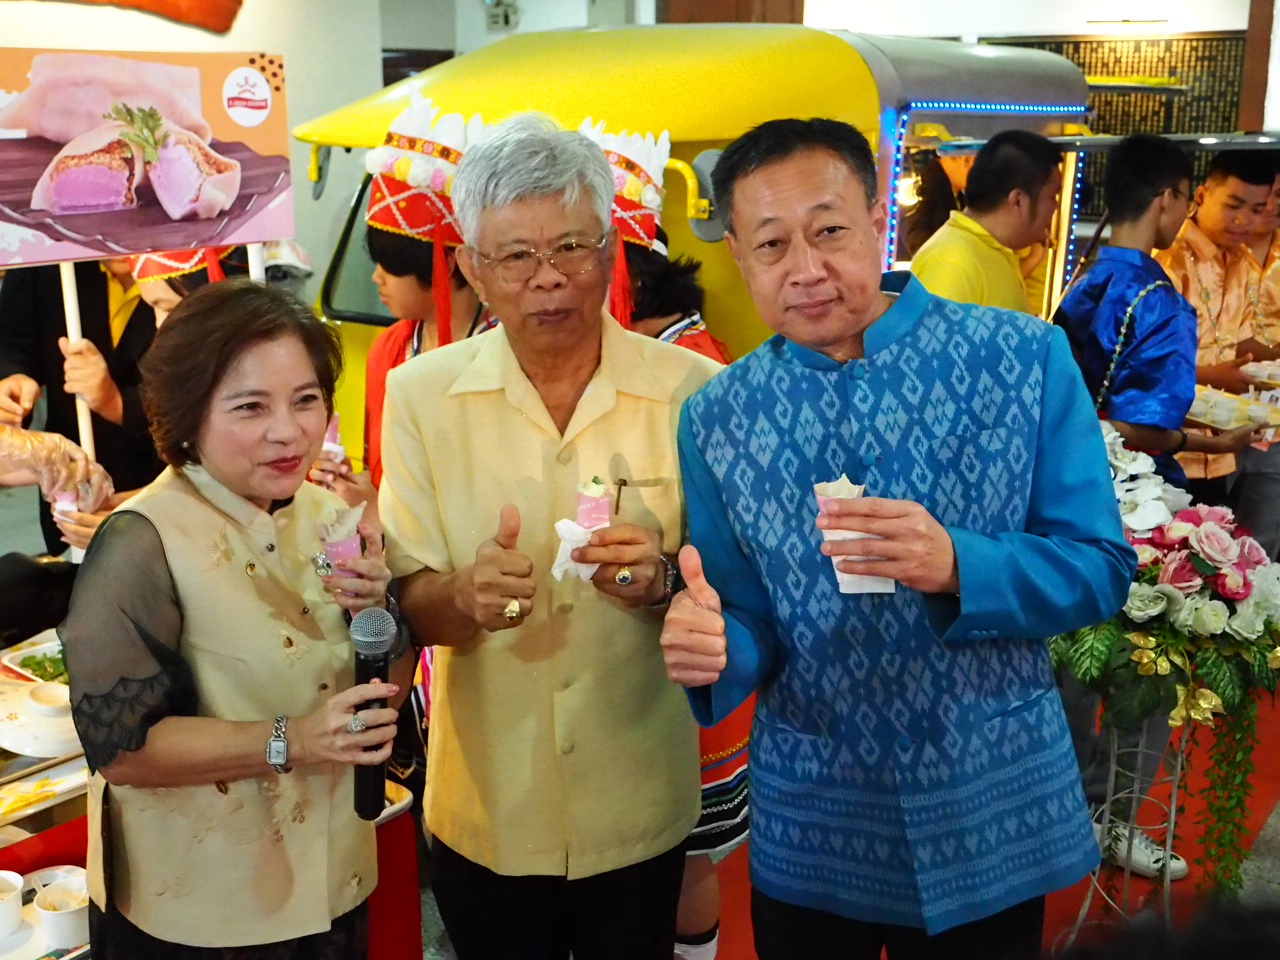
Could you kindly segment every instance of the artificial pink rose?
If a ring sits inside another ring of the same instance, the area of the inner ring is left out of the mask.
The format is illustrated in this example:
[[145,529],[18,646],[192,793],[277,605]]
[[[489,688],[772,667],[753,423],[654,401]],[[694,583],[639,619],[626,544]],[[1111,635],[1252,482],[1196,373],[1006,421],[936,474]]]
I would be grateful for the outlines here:
[[1166,554],[1156,582],[1170,585],[1185,595],[1194,594],[1203,584],[1203,579],[1193,564],[1187,551],[1179,550]]
[[1209,581],[1213,589],[1228,599],[1239,601],[1247,599],[1251,594],[1253,586],[1244,568],[1238,563],[1226,568],[1214,576]]
[[1200,520],[1197,516],[1197,522],[1193,523],[1176,518],[1168,524],[1155,528],[1152,532],[1152,541],[1159,546],[1169,548],[1182,546],[1190,534],[1199,527]]
[[1204,519],[1203,515],[1194,507],[1189,507],[1177,512],[1174,516],[1174,521],[1188,523],[1196,527],[1200,526]]
[[1246,572],[1253,569],[1270,563],[1269,557],[1263,547],[1251,536],[1238,536],[1237,541],[1240,551],[1238,562]]
[[1231,534],[1216,523],[1207,520],[1188,535],[1188,542],[1191,548],[1209,563],[1221,570],[1233,564],[1238,559],[1240,552],[1240,545]]
[[1158,562],[1162,559],[1163,555],[1161,550],[1148,542],[1143,542],[1133,546],[1137,555],[1139,568],[1144,568]]
[[1233,513],[1230,509],[1220,506],[1211,506],[1204,504],[1197,504],[1192,508],[1203,518],[1204,522],[1214,523],[1230,531],[1235,527],[1235,518]]

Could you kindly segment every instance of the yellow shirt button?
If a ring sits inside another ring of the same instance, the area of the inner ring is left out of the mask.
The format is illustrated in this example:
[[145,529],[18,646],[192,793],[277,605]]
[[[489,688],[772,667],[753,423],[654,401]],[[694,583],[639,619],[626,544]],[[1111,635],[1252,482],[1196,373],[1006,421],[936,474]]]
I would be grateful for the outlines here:
[[557,457],[557,462],[562,465],[566,465],[572,462],[573,458],[573,453],[571,449],[565,449]]
[[574,750],[574,743],[563,743],[560,748],[562,755],[570,755]]
[[556,611],[561,614],[567,614],[573,611],[574,607],[574,603],[571,601],[563,601],[556,606]]

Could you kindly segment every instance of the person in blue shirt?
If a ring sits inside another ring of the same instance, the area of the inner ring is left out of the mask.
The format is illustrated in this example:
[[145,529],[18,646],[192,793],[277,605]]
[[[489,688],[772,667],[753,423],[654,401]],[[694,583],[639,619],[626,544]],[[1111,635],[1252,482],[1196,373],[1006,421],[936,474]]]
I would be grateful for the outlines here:
[[[867,139],[847,123],[818,119],[769,121],[727,147],[712,175],[716,204],[729,225],[725,238],[763,320],[777,333],[686,401],[677,435],[691,541],[679,556],[686,587],[670,605],[661,637],[669,678],[686,686],[697,721],[711,724],[758,691],[749,771],[753,798],[750,860],[755,947],[760,960],[875,960],[886,947],[890,960],[943,957],[1018,960],[1039,957],[1046,893],[1076,883],[1100,860],[1044,637],[1107,619],[1124,603],[1137,560],[1122,533],[1101,432],[1062,331],[1024,314],[934,297],[908,273],[880,273],[887,217]],[[890,579],[892,593],[839,593],[836,569]],[[816,505],[814,484],[845,476],[867,494]],[[823,534],[863,534],[870,538],[829,540]]]
[[1164,269],[1149,253],[1171,247],[1186,219],[1191,201],[1192,164],[1188,156],[1172,141],[1150,134],[1134,134],[1119,142],[1109,156],[1104,177],[1104,197],[1112,224],[1109,244],[1098,251],[1097,258],[1069,288],[1053,319],[1066,333],[1096,410],[1120,432],[1129,448],[1153,453],[1159,474],[1169,483],[1187,489],[1187,477],[1173,455],[1183,450],[1213,453],[1235,453],[1256,438],[1250,425],[1215,435],[1187,432],[1182,425],[1194,399],[1196,381],[1197,317],[1194,306],[1171,284]]
[[[1219,453],[1238,451],[1256,437],[1254,427],[1246,426],[1214,436],[1184,431],[1183,424],[1195,395],[1198,317],[1194,308],[1169,281],[1164,269],[1148,252],[1166,249],[1173,243],[1189,211],[1192,171],[1190,159],[1175,142],[1150,134],[1134,134],[1121,141],[1109,155],[1104,176],[1104,196],[1112,226],[1109,243],[1066,293],[1053,320],[1065,331],[1097,411],[1121,433],[1128,447],[1153,453],[1158,472],[1168,482],[1186,489],[1188,481],[1174,454],[1183,449]],[[1109,738],[1114,734],[1122,764],[1113,789],[1118,794],[1131,788],[1144,795],[1157,772],[1171,732],[1163,712],[1151,715],[1140,729],[1100,733],[1098,723],[1099,694],[1077,682],[1064,665],[1057,676],[1081,771],[1083,789],[1099,822],[1106,802],[1111,769]],[[1123,823],[1130,817],[1130,799],[1123,799],[1112,816],[1119,833],[1107,846],[1110,859],[1142,876],[1156,877],[1166,870],[1171,881],[1188,876],[1188,864],[1175,852],[1166,859],[1164,846],[1136,826]]]

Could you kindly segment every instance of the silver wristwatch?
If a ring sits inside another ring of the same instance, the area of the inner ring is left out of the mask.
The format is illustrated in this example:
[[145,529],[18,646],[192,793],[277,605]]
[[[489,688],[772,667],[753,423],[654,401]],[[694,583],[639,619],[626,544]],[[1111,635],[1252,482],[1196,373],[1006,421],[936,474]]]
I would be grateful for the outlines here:
[[278,773],[284,774],[290,772],[290,768],[286,766],[288,758],[288,743],[286,735],[287,716],[277,716],[274,722],[271,735],[266,744],[266,758],[269,765]]

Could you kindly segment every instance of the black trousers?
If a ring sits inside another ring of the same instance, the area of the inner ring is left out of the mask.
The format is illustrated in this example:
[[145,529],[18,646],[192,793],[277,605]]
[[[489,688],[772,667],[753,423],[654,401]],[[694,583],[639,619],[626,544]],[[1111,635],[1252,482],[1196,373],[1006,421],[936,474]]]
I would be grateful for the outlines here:
[[797,906],[773,899],[753,888],[751,905],[756,953],[763,960],[879,960],[883,948],[889,960],[1037,960],[1041,954],[1045,897],[1037,897],[980,920],[954,927],[930,938],[923,929],[851,920],[817,909]]
[[672,960],[677,910],[685,857],[681,847],[634,865],[576,881],[554,876],[503,876],[471,861],[435,838],[433,842],[432,885],[440,913],[459,960],[567,960],[572,951],[573,960]]
[[1208,479],[1190,479],[1188,483],[1188,489],[1197,503],[1202,503],[1213,506],[1230,506],[1232,502],[1232,484],[1235,479],[1235,474]]

